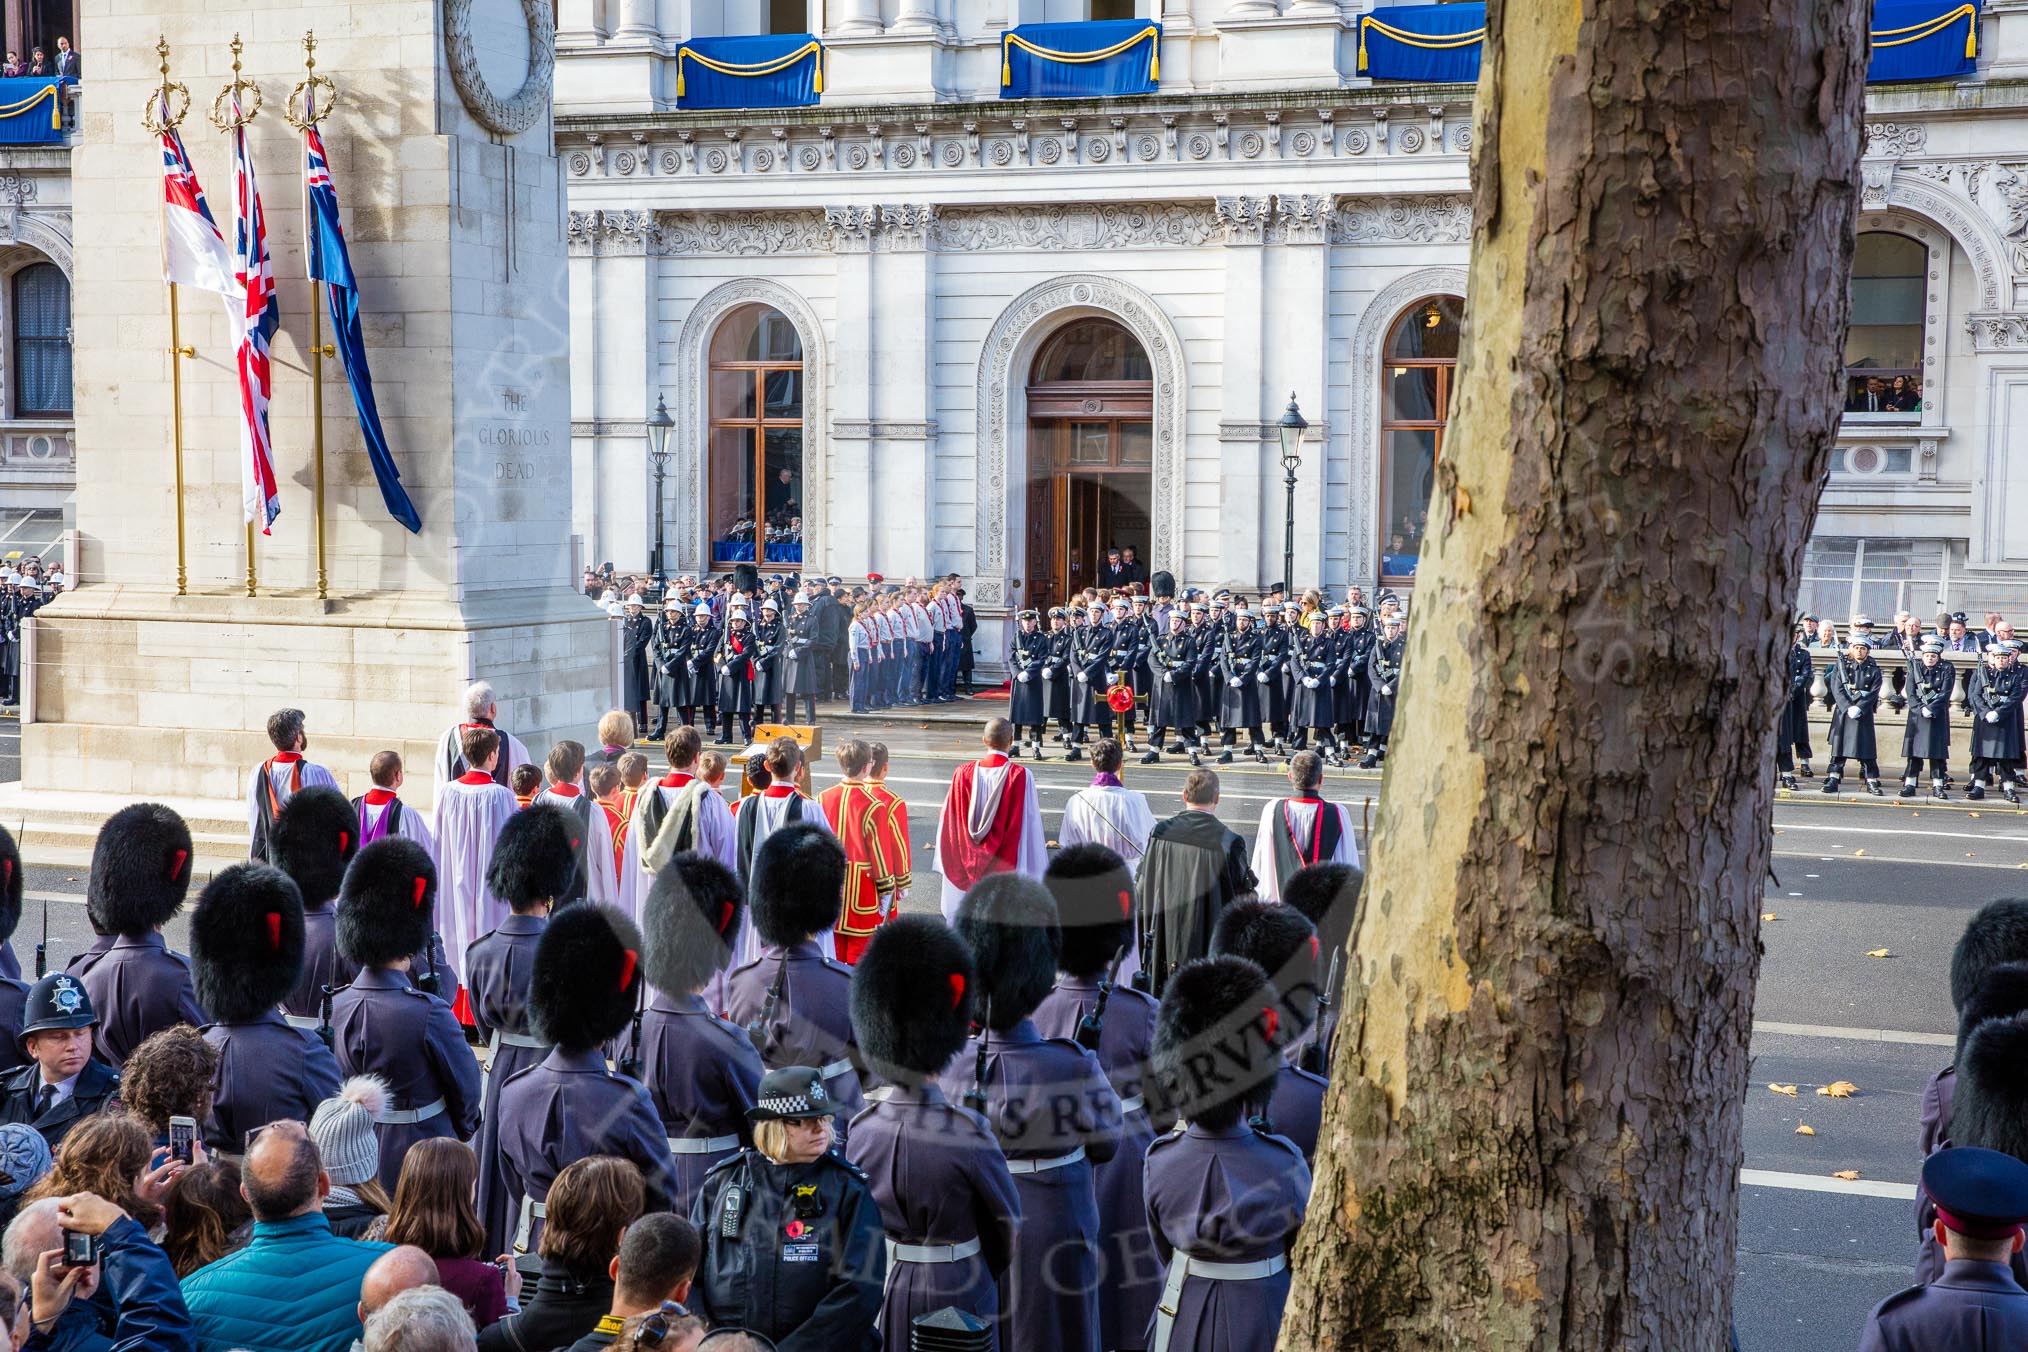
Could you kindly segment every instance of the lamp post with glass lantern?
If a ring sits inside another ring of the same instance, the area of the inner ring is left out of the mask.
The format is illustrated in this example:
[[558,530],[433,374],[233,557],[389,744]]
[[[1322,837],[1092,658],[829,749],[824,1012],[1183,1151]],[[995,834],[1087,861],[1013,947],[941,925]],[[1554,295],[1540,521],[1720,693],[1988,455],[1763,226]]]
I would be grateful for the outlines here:
[[1285,473],[1286,500],[1283,596],[1292,596],[1294,540],[1294,498],[1301,456],[1300,443],[1302,435],[1308,425],[1299,410],[1294,391],[1278,425],[1281,465]]
[[654,468],[655,492],[655,525],[653,575],[658,593],[666,591],[664,564],[664,482],[669,455],[668,442],[674,424],[662,396],[658,394],[656,411],[645,422],[649,446],[649,455]]

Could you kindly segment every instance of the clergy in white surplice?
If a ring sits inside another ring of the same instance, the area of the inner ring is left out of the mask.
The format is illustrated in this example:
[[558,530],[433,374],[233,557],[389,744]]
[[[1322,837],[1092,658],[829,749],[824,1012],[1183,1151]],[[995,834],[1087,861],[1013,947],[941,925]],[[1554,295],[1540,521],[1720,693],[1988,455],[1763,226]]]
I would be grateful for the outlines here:
[[998,717],[988,722],[982,739],[988,753],[983,759],[957,767],[939,817],[935,865],[942,879],[941,908],[946,920],[953,920],[965,892],[979,880],[994,873],[1014,871],[1040,880],[1047,866],[1047,848],[1034,781],[1026,768],[1008,758],[1014,735],[1012,722]]
[[[520,807],[512,790],[494,781],[492,772],[500,754],[501,737],[491,728],[477,727],[464,732],[460,753],[471,768],[440,788],[435,808],[438,878],[437,924],[444,941],[443,953],[462,984],[464,954],[474,940],[497,927],[507,916],[509,907],[493,895],[487,884],[487,874],[498,835]],[[443,993],[447,1000],[455,994],[447,989]]]
[[467,730],[483,727],[495,731],[503,740],[491,778],[505,787],[513,770],[523,764],[532,763],[526,746],[510,732],[496,726],[497,698],[491,683],[480,681],[468,687],[464,696],[465,717],[448,728],[440,739],[434,764],[436,789],[441,796],[443,788],[474,768],[463,753],[463,736]]
[[374,787],[353,802],[359,818],[361,847],[388,836],[397,836],[417,841],[435,862],[437,856],[435,840],[426,814],[414,808],[399,796],[405,781],[404,764],[398,751],[384,750],[375,754],[369,764],[369,775]]
[[1124,787],[1120,775],[1124,755],[1118,743],[1106,738],[1092,749],[1093,783],[1068,799],[1058,834],[1059,846],[1066,848],[1078,843],[1096,843],[1119,854],[1130,872],[1137,876],[1155,820],[1144,793]]
[[[766,775],[771,781],[762,791],[744,796],[733,807],[734,849],[733,866],[744,887],[751,889],[753,862],[763,841],[777,830],[793,822],[809,822],[827,832],[834,832],[819,803],[800,792],[795,782],[802,765],[802,749],[792,738],[782,737],[770,745],[765,761]],[[762,945],[748,913],[744,918],[729,972],[759,959]],[[835,930],[827,929],[815,938],[822,956],[835,960]]]
[[581,783],[585,762],[585,748],[574,740],[561,740],[553,745],[545,762],[546,787],[534,797],[533,802],[558,807],[569,814],[577,827],[573,837],[581,864],[567,894],[554,900],[559,907],[581,899],[610,905],[619,899],[611,824]]
[[1338,862],[1358,867],[1361,859],[1350,808],[1322,800],[1323,760],[1317,752],[1306,750],[1295,754],[1288,773],[1294,796],[1273,800],[1263,810],[1251,859],[1260,897],[1280,901],[1288,879],[1301,868],[1315,863]]

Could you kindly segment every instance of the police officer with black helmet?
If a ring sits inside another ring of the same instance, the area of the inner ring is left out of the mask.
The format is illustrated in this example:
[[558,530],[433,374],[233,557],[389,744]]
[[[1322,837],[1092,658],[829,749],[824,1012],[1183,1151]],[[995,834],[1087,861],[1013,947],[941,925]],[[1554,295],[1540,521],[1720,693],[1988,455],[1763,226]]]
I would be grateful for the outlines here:
[[22,1044],[33,1061],[0,1079],[0,1122],[34,1125],[54,1151],[73,1125],[102,1110],[117,1107],[118,1073],[92,1056],[94,1033],[100,1022],[82,980],[66,971],[45,976],[30,989],[24,1007]]

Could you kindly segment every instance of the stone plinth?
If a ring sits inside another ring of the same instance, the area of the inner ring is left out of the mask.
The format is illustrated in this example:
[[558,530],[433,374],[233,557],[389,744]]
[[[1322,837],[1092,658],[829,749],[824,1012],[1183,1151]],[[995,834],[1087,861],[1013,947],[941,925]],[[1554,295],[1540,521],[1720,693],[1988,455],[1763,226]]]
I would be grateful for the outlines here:
[[[351,776],[382,746],[411,751],[412,795],[427,796],[427,748],[453,716],[462,685],[483,676],[502,692],[502,721],[538,749],[558,735],[584,736],[611,701],[608,626],[570,576],[568,306],[560,179],[547,104],[519,119],[511,106],[534,65],[545,88],[548,70],[516,0],[386,0],[220,7],[208,0],[158,0],[144,9],[95,13],[93,88],[72,173],[79,221],[74,314],[80,588],[38,615],[33,724],[24,729],[24,779],[28,787],[232,796],[265,749],[264,718],[283,704],[306,709],[316,758]],[[229,76],[233,34],[244,36],[243,67],[266,101],[250,130],[283,314],[274,350],[272,429],[283,514],[256,548],[261,596],[247,599],[232,328],[220,297],[183,288],[181,338],[197,351],[182,363],[190,595],[177,597],[168,308],[160,261],[160,148],[138,119],[157,78],[156,35],[168,37],[173,77],[190,86],[193,109],[181,132],[228,242],[233,236],[229,142],[202,115]],[[425,528],[413,537],[389,517],[371,471],[341,364],[324,362],[328,603],[317,600],[311,405],[312,290],[305,278],[301,139],[280,114],[303,70],[304,31],[317,33],[317,71],[336,82],[340,101],[322,129],[345,219],[384,429]],[[448,52],[468,51],[458,86]],[[469,49],[445,36],[463,25]]]

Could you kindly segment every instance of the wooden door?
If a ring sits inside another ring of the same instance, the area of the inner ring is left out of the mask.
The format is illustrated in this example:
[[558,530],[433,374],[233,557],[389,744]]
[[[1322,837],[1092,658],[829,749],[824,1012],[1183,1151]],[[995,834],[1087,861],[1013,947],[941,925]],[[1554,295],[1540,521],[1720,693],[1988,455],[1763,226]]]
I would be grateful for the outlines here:
[[1064,534],[1066,596],[1096,584],[1099,565],[1105,559],[1101,520],[1103,493],[1098,479],[1082,476],[1069,476],[1065,481],[1068,490],[1067,519]]

